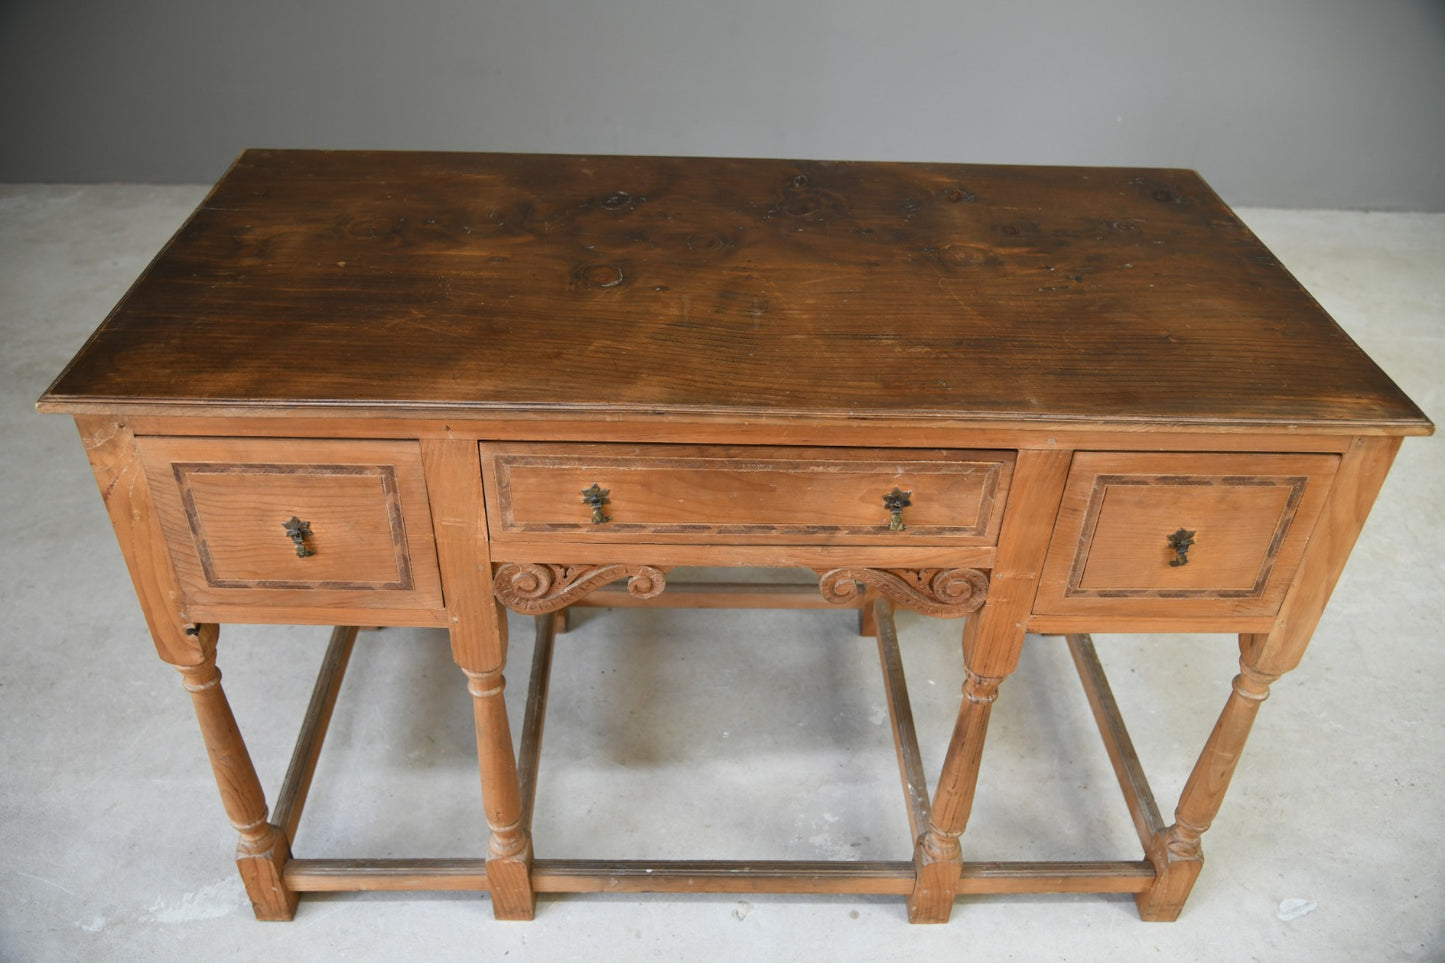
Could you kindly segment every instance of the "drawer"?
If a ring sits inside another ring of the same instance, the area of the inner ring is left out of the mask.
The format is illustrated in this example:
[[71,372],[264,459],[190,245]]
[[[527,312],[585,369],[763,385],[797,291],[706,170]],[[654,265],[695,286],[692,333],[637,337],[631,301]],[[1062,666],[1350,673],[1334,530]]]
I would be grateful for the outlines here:
[[[495,541],[542,536],[593,541],[678,541],[704,538],[733,543],[828,543],[832,542],[994,544],[1015,461],[1012,452],[959,450],[735,447],[651,445],[482,444],[482,461],[490,532]],[[886,496],[904,499],[897,529]]]
[[1339,459],[1336,455],[1079,453],[1074,458],[1034,607],[1037,614],[1101,613],[1116,616],[1263,616],[1277,612],[1298,566],[1329,489]]
[[365,608],[440,608],[442,597],[420,453],[415,442],[280,440],[143,437],[137,443],[180,584],[190,606],[241,604],[249,607],[338,605]]

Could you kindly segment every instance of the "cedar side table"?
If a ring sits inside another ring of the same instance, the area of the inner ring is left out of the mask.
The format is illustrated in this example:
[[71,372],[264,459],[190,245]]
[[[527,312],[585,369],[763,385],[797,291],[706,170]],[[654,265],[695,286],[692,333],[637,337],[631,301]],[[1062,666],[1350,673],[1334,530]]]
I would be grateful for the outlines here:
[[[958,893],[1064,891],[1134,892],[1143,919],[1174,919],[1202,866],[1202,845],[1269,684],[1298,663],[1403,436],[1430,434],[1433,426],[1322,310],[1195,174],[1185,171],[420,153],[246,151],[38,403],[76,418],[160,657],[178,668],[194,704],[227,814],[240,834],[237,862],[259,919],[289,919],[304,890],[467,889],[488,891],[498,918],[530,918],[537,891],[685,891],[893,893],[906,898],[911,921],[944,922]],[[893,862],[603,862],[534,857],[530,820],[553,637],[568,605],[594,603],[857,607],[879,644],[915,849]],[[354,860],[293,857],[292,840],[357,624],[444,627],[473,699],[489,853],[485,860]],[[1028,631],[1066,635],[1142,844],[1142,858],[1118,861],[972,864],[961,853],[991,707]],[[1094,653],[1089,631],[1237,633],[1241,667],[1169,823],[1160,816]],[[215,662],[219,624],[233,622],[338,624],[290,770],[270,810],[223,692]],[[921,766],[890,613],[895,605],[961,621],[966,676],[955,728],[931,796]],[[521,751],[515,754],[504,705],[505,607],[539,617]],[[799,567],[817,572],[820,591],[667,586],[669,568],[699,564]]]

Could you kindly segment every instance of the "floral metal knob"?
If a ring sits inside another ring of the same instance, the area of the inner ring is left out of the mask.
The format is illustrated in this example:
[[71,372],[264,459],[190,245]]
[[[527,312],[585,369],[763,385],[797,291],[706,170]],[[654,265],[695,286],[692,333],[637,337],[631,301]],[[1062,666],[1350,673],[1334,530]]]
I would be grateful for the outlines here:
[[608,522],[612,519],[604,511],[604,506],[609,503],[610,489],[603,489],[595,483],[581,492],[583,504],[591,508],[592,512],[591,520],[593,524],[603,524]]
[[902,515],[903,509],[911,504],[911,491],[904,491],[896,487],[891,492],[882,496],[885,507],[890,513],[889,531],[898,532],[905,530],[906,526],[903,521]]
[[297,557],[304,558],[315,554],[314,549],[307,545],[305,540],[312,535],[309,521],[304,521],[293,515],[289,520],[283,523],[283,528],[293,544]]
[[1171,567],[1180,567],[1188,564],[1188,553],[1194,542],[1196,532],[1182,528],[1167,537],[1168,545],[1175,553],[1175,558],[1169,562]]

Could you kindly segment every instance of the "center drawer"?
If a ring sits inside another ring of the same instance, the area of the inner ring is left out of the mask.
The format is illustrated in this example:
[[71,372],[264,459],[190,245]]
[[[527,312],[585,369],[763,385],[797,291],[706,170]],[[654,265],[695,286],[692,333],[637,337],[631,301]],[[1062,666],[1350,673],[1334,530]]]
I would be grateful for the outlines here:
[[732,542],[817,543],[841,542],[995,544],[1015,458],[1012,452],[967,450],[483,443],[482,460],[489,526],[493,540],[547,535],[592,541],[668,541],[708,537]]

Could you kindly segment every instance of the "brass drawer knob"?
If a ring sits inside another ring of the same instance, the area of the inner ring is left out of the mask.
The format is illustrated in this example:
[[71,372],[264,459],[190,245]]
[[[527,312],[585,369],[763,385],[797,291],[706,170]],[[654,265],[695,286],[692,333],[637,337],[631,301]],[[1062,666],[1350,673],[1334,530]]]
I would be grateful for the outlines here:
[[595,483],[581,492],[583,504],[592,509],[591,520],[593,524],[603,524],[608,522],[612,519],[604,511],[604,506],[609,503],[610,489],[603,489]]
[[898,532],[904,531],[906,527],[902,517],[903,509],[911,504],[911,491],[903,491],[896,487],[891,492],[882,496],[885,507],[890,513],[889,531]]
[[1180,567],[1188,564],[1188,553],[1194,542],[1196,532],[1181,527],[1174,533],[1168,536],[1168,545],[1175,553],[1175,558],[1169,562],[1171,567]]
[[293,515],[289,520],[283,523],[283,528],[293,544],[297,557],[304,558],[314,555],[316,551],[307,545],[305,540],[312,535],[309,521],[304,521]]

